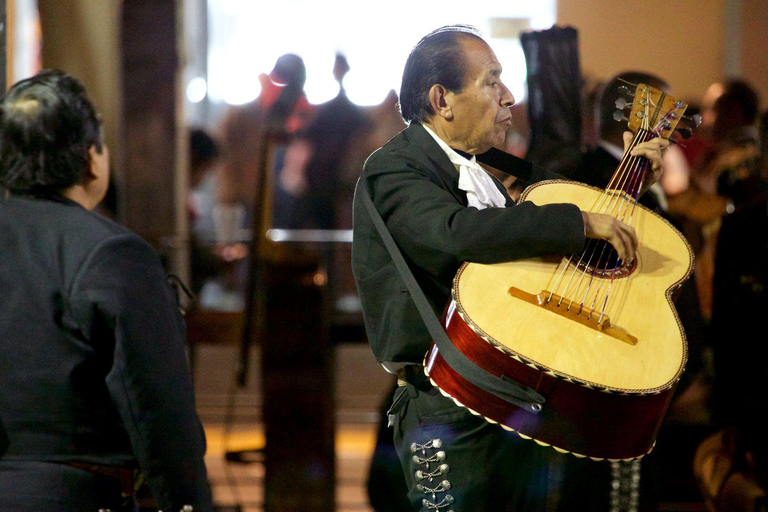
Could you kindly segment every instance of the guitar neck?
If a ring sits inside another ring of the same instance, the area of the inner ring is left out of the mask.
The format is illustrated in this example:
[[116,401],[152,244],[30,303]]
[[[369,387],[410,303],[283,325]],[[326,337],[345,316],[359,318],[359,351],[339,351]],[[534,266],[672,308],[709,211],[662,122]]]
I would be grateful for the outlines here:
[[639,144],[655,138],[657,136],[650,131],[643,129],[639,129],[628,149],[623,156],[606,189],[607,191],[616,192],[622,192],[636,201],[639,197],[642,185],[651,164],[649,160],[643,157],[630,156],[631,150]]

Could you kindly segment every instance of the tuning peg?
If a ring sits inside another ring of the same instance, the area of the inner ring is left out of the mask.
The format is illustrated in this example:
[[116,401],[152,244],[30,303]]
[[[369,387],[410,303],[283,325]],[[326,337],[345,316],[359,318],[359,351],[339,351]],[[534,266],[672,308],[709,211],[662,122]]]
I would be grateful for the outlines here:
[[618,87],[618,91],[623,94],[625,94],[630,97],[634,97],[634,92],[626,86],[622,86],[624,85]]
[[616,100],[615,104],[616,108],[620,109],[621,110],[625,109],[628,105],[630,105],[625,99],[620,97]]
[[692,129],[688,128],[676,128],[676,131],[685,139],[689,139],[692,135]]
[[690,124],[693,129],[697,128],[701,123],[701,115],[697,114],[690,116],[683,116],[683,120],[684,119],[688,120]]
[[621,122],[622,121],[628,121],[628,117],[625,116],[622,110],[618,110],[614,112],[613,116],[614,120]]

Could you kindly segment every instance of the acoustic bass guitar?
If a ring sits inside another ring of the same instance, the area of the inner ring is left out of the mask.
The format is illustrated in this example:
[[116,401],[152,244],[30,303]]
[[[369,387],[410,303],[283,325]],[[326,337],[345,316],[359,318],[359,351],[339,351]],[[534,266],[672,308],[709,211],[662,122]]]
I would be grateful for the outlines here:
[[[444,318],[444,327],[453,344],[475,363],[496,376],[509,378],[538,392],[545,400],[537,413],[524,410],[473,385],[445,363],[435,345],[425,357],[425,371],[442,393],[490,421],[558,451],[595,459],[629,460],[645,456],[653,447],[656,436],[687,360],[686,338],[671,295],[692,273],[693,257],[690,245],[670,223],[637,202],[650,161],[625,154],[605,191],[571,181],[544,181],[527,188],[520,199],[540,204],[570,202],[584,210],[611,215],[635,228],[640,243],[633,262],[621,262],[610,244],[601,240],[589,240],[581,254],[527,259],[498,264],[465,263],[455,276],[451,303]],[[628,128],[636,134],[630,148],[656,137],[669,137],[682,117],[687,105],[658,90],[640,83],[634,93]]]

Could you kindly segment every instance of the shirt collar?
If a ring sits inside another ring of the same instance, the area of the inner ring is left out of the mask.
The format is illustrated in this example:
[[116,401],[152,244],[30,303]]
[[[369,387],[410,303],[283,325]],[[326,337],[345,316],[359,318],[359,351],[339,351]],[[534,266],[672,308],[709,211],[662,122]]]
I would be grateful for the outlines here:
[[438,144],[443,150],[455,166],[464,165],[470,167],[476,165],[476,158],[473,154],[469,159],[460,154],[446,143],[426,125],[422,124],[422,126]]

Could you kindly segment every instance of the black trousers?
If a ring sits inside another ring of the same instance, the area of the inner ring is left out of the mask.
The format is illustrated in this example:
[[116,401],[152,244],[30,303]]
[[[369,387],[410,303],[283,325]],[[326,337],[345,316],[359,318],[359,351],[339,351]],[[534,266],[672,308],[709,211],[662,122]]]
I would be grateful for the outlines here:
[[419,374],[396,391],[392,413],[395,446],[404,470],[410,500],[416,510],[446,512],[483,512],[542,512],[546,510],[549,473],[549,454],[547,449],[489,422],[465,409],[440,393],[423,374]]
[[133,500],[129,498],[129,504],[121,496],[119,483],[109,478],[95,475],[83,470],[56,463],[31,461],[12,461],[2,460],[0,464],[0,510],[4,512],[97,512],[101,509],[109,509],[113,512],[133,510]]

